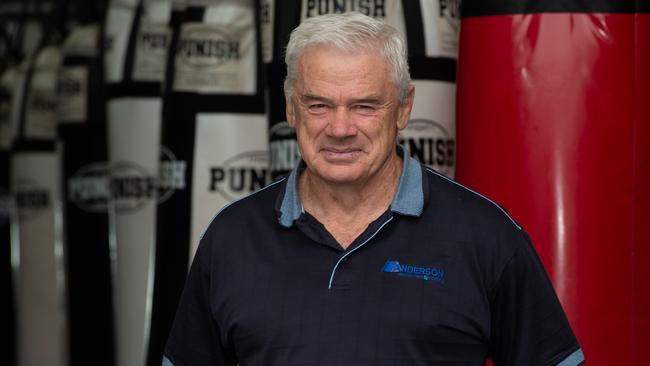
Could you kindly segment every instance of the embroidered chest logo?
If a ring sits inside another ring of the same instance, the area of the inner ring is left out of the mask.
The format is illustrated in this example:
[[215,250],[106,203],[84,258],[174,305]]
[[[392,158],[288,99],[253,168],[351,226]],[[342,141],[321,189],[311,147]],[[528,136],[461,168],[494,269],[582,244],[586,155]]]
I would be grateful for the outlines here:
[[401,264],[397,261],[389,260],[383,267],[382,271],[386,273],[395,273],[402,276],[412,277],[424,280],[431,280],[444,283],[444,277],[445,273],[443,269],[432,267],[425,267],[407,264]]

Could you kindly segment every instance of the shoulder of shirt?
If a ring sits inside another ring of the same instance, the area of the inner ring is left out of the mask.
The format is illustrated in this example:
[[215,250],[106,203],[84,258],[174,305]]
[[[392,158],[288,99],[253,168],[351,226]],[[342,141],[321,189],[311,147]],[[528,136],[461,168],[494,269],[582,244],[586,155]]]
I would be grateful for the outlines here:
[[451,226],[456,226],[464,243],[469,247],[476,257],[484,273],[485,284],[486,288],[493,288],[511,259],[522,250],[530,250],[530,243],[527,235],[521,226],[499,205],[489,198],[437,172],[425,167],[428,187],[430,193],[428,206],[440,206],[439,215],[444,215],[443,219]]
[[452,205],[460,209],[464,209],[463,213],[468,214],[468,208],[475,212],[483,212],[497,219],[502,219],[509,225],[519,231],[523,231],[523,228],[510,216],[506,210],[494,201],[486,196],[440,173],[430,168],[423,166],[427,174],[427,181],[432,189],[431,195],[435,195],[435,192],[443,193],[432,198],[435,200],[445,200]]
[[274,203],[280,188],[282,187],[287,178],[283,177],[258,190],[253,192],[242,198],[236,200],[222,207],[212,218],[201,235],[199,241],[202,241],[204,238],[218,222],[230,217],[253,212],[255,210],[260,210],[265,203],[267,204],[269,209],[274,210]]

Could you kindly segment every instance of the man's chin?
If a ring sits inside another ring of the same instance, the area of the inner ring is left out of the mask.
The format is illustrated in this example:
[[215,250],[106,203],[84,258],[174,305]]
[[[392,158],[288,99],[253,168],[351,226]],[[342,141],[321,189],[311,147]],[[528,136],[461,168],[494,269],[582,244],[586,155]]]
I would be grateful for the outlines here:
[[359,172],[358,168],[347,166],[336,166],[334,167],[329,167],[326,169],[321,169],[316,171],[315,173],[319,178],[328,183],[333,184],[348,184],[353,183],[359,180],[361,176],[361,172]]

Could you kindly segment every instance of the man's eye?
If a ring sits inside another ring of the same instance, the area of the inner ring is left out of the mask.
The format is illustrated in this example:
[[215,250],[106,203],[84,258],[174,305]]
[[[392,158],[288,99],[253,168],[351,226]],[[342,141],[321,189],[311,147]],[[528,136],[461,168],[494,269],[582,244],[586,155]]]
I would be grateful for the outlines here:
[[353,109],[362,112],[373,112],[375,109],[375,107],[371,105],[357,105],[353,106]]
[[308,109],[313,112],[322,112],[326,110],[327,106],[328,105],[322,104],[312,104],[308,106]]

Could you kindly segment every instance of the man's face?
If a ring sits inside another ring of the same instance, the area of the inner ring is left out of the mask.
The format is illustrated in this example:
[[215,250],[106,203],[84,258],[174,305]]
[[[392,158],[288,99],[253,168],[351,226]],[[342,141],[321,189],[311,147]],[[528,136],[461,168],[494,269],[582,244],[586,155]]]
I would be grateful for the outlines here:
[[308,48],[298,61],[298,77],[295,83],[292,99],[287,101],[287,118],[289,125],[295,128],[302,156],[310,172],[330,183],[363,183],[379,174],[387,163],[394,160],[397,131],[406,128],[413,100],[412,86],[403,104],[399,102],[395,85],[391,80],[389,64],[376,52],[356,53],[345,52],[329,47]]

